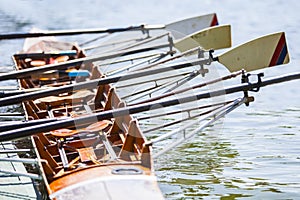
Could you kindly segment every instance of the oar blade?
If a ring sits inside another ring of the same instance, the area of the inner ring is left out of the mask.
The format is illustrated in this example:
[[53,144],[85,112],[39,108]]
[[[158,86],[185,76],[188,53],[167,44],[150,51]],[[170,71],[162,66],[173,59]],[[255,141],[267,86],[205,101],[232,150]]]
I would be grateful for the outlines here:
[[289,62],[289,53],[288,53],[286,40],[284,32],[281,32],[268,35],[255,39],[236,47],[229,51],[224,53],[218,57],[218,61],[225,66],[228,70],[232,72],[237,70],[244,69],[247,71],[251,71],[274,66],[282,64],[285,64]]
[[203,29],[210,27],[215,26],[219,24],[216,13],[212,13],[210,14],[193,17],[175,22],[171,23],[166,25],[166,30],[170,31],[175,39],[179,39]]
[[182,52],[186,51],[188,50],[199,46],[206,50],[211,49],[216,49],[214,50],[220,49],[227,48],[231,47],[231,26],[229,25],[223,25],[221,26],[216,26],[204,29],[188,36],[187,36],[180,40],[175,42],[175,47]]

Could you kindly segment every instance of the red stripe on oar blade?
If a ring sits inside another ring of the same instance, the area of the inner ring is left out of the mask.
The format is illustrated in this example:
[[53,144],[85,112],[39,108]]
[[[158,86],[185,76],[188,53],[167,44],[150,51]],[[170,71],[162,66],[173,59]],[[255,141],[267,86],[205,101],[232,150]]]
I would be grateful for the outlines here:
[[[269,65],[269,67],[277,65],[279,63],[277,63],[279,58],[280,58],[282,51],[283,53],[283,49],[286,45],[286,42],[284,33],[282,33],[279,41],[277,45],[274,53],[272,57],[271,61]],[[282,64],[281,62],[280,64]]]
[[213,18],[211,24],[211,26],[215,26],[218,25],[218,21],[216,13],[215,15],[214,13]]

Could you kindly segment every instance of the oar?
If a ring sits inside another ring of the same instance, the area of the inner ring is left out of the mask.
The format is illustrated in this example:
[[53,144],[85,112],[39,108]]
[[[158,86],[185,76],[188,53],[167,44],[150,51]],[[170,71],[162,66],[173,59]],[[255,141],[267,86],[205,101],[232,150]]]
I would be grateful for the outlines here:
[[[175,44],[175,47],[181,51],[185,51],[198,46],[201,44],[201,47],[205,49],[214,49],[227,48],[231,46],[231,35],[230,26],[228,25],[221,25],[223,26],[215,27],[207,27],[202,29],[195,30],[195,32],[190,32],[192,33],[186,34],[189,32],[185,32],[185,34],[181,33],[181,37],[176,38],[181,40]],[[167,35],[169,33],[164,33],[162,34],[157,36],[152,38],[152,37],[144,39],[142,41],[131,44],[126,44],[120,47],[118,47],[112,50],[123,50],[128,49],[145,44],[163,37]],[[199,34],[195,35],[195,33],[199,32],[199,30],[201,30],[201,34]],[[174,30],[169,30],[173,33],[174,31]],[[177,33],[179,31],[175,31]],[[174,36],[172,37],[176,39]]]
[[9,121],[5,124],[0,124],[0,132],[6,131],[8,130],[12,130],[24,127],[28,127],[30,126],[42,124],[51,122],[52,121],[56,121],[56,119],[40,119],[36,120],[26,121],[20,123],[20,120],[19,122],[15,121],[9,122]]
[[100,85],[103,85],[111,83],[115,83],[119,81],[123,81],[150,75],[157,74],[170,71],[181,69],[189,67],[196,65],[203,64],[207,63],[209,59],[196,59],[198,60],[180,63],[176,65],[173,65],[160,68],[141,71],[135,72],[128,74],[116,76],[101,78],[79,83],[46,89],[40,91],[22,94],[3,98],[0,99],[0,106],[4,106],[11,105],[25,101],[36,99],[48,96],[57,95],[63,93],[70,92],[83,89],[90,89],[95,88]]
[[46,123],[39,125],[30,126],[0,133],[0,141],[6,141],[18,139],[30,136],[36,134],[50,131],[58,129],[78,126],[82,124],[87,124],[91,122],[96,120],[100,121],[105,119],[109,119],[113,118],[146,111],[153,110],[185,103],[191,102],[202,99],[215,97],[239,92],[243,92],[251,90],[256,90],[262,87],[270,85],[293,80],[300,79],[300,72],[297,73],[284,75],[282,76],[270,78],[266,80],[262,80],[255,83],[245,83],[232,86],[223,89],[207,92],[202,92],[192,95],[175,99],[168,100],[164,100],[157,102],[147,103],[139,105],[126,107],[113,110],[104,111],[99,113],[91,114],[87,116],[83,116],[76,118],[71,118],[63,120],[58,120],[53,122],[56,119],[50,119],[52,122]]
[[[283,37],[285,43],[284,33],[280,32],[259,38],[246,43],[245,44],[232,49],[224,53],[217,57],[213,58],[212,53],[210,53],[210,57],[206,59],[199,59],[195,61],[188,62],[182,63],[176,65],[158,69],[148,70],[143,71],[139,72],[135,72],[121,76],[115,76],[103,78],[92,80],[88,82],[78,83],[71,85],[62,86],[58,88],[54,88],[41,91],[34,92],[0,99],[0,106],[4,106],[19,103],[30,100],[63,93],[67,92],[71,92],[76,90],[94,88],[97,86],[140,77],[147,76],[164,72],[172,70],[180,69],[196,65],[202,65],[209,64],[213,61],[218,61],[227,67],[231,71],[238,71],[237,66],[239,66],[239,70],[243,68],[247,71],[250,71],[264,68],[270,66],[270,60],[274,58],[275,59],[281,57],[277,55],[277,45]],[[283,62],[277,62],[274,64],[283,64],[289,61],[288,56],[289,58],[288,52],[284,50],[286,59],[283,60]],[[232,65],[233,62],[238,65],[236,66]],[[247,60],[247,63],[244,61]],[[230,62],[230,60],[234,60]]]
[[[274,59],[280,60],[275,65],[287,63],[289,60],[289,56],[287,51],[283,51],[285,58],[281,63],[281,54],[277,54],[277,47],[279,43],[282,43],[282,37],[285,43],[284,32],[264,36],[246,43],[242,45],[232,49],[224,53],[217,57],[213,58],[212,53],[210,53],[210,57],[206,59],[201,59],[194,61],[182,63],[175,65],[162,68],[158,69],[147,70],[139,72],[135,72],[121,76],[115,76],[104,78],[97,79],[86,82],[73,84],[45,90],[0,99],[0,106],[5,106],[43,97],[54,95],[56,95],[67,92],[71,92],[76,90],[94,88],[97,86],[140,77],[147,76],[173,70],[180,69],[196,65],[201,65],[210,64],[211,61],[217,61],[221,63],[231,71],[237,70],[237,66],[240,66],[239,69],[243,68],[247,71],[250,71],[260,69],[274,65],[269,61]],[[39,68],[37,69],[43,68],[43,66]],[[230,62],[230,60],[234,60]]]
[[[170,24],[167,24],[165,28],[168,32],[171,32],[173,37],[176,39],[180,39],[186,36],[203,29],[217,25],[218,25],[218,22],[217,17],[215,13],[211,13],[213,14],[204,15],[190,18],[174,22]],[[133,43],[133,45],[130,45],[130,49],[131,48],[157,39],[162,36],[154,37],[149,37],[149,35],[145,38],[140,39],[142,40],[141,42]],[[102,44],[84,48],[84,50],[88,50],[97,48],[101,48],[108,45],[114,45],[117,43],[112,43],[104,45]],[[126,47],[126,49],[128,49],[128,45],[124,47]],[[128,40],[126,41],[121,41],[123,42],[127,42]],[[134,40],[131,39],[131,41],[134,41]],[[139,40],[134,39],[137,41]],[[91,40],[92,41],[95,39]],[[118,49],[113,49],[116,50]]]
[[16,33],[0,34],[0,40],[9,39],[15,39],[30,38],[37,37],[58,36],[74,35],[85,34],[94,34],[109,33],[113,33],[131,31],[138,31],[157,30],[164,29],[166,25],[149,25],[141,24],[143,25],[125,27],[115,28],[108,28],[92,29],[88,29],[68,30],[59,30],[53,31],[37,32],[29,33],[31,32],[25,33]]
[[0,40],[9,39],[13,39],[30,38],[35,37],[56,36],[75,35],[84,34],[88,34],[111,33],[121,32],[134,31],[141,31],[146,32],[144,31],[164,29],[175,31],[182,34],[186,35],[210,26],[213,26],[218,24],[217,18],[215,13],[199,16],[179,21],[166,25],[149,25],[141,24],[143,25],[125,27],[115,28],[108,28],[90,29],[68,30],[59,30],[42,32],[28,33],[16,33],[0,34]]
[[22,53],[16,54],[13,56],[19,59],[31,58],[34,59],[49,58],[55,56],[75,56],[77,55],[77,51],[75,50],[67,50],[63,51],[55,51],[49,52],[33,53]]
[[[5,73],[0,75],[0,81],[12,79],[18,79],[22,78],[29,77],[33,74],[41,73],[46,71],[53,70],[58,70],[80,65],[86,63],[109,59],[118,57],[123,56],[155,50],[161,48],[165,48],[170,46],[169,42],[168,44],[162,44],[150,47],[133,49],[98,55],[77,59],[71,60],[66,62],[55,64],[51,64],[38,67],[29,68],[13,72]],[[211,41],[212,46],[207,49],[213,48],[215,49],[224,48],[224,43],[227,43],[227,47],[231,47],[230,26],[228,25],[223,26],[219,26],[211,27],[210,29],[206,29],[190,35],[182,39],[178,40],[174,42],[174,45],[177,49],[177,44],[181,44],[179,48],[185,48],[189,49],[195,47],[195,45],[202,46],[201,42],[202,42],[204,37]],[[220,43],[220,47],[215,41],[217,37],[221,37],[225,42]],[[195,42],[193,43],[189,43],[190,39],[187,39],[192,37],[195,38],[195,41],[199,41],[200,43]],[[214,37],[209,34],[216,34]],[[213,29],[215,31],[208,31]],[[183,44],[187,41],[186,45]]]

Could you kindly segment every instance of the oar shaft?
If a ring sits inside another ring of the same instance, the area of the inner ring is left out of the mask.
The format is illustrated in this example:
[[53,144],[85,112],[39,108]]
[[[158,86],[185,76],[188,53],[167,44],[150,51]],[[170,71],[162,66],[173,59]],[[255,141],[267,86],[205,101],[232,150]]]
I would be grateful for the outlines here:
[[153,25],[149,26],[145,25],[141,25],[137,26],[131,26],[123,28],[112,28],[92,29],[71,30],[46,31],[48,32],[25,33],[18,33],[0,34],[0,40],[9,39],[15,39],[28,38],[36,37],[57,36],[73,35],[86,34],[95,34],[108,33],[112,33],[130,31],[142,31],[151,30],[164,29],[166,25]]
[[272,78],[268,79],[268,80],[252,84],[245,83],[223,89],[213,91],[209,92],[199,93],[198,94],[180,98],[168,100],[157,102],[148,103],[139,105],[126,107],[114,110],[110,110],[85,116],[58,121],[54,122],[46,123],[40,125],[25,127],[20,129],[16,129],[11,131],[7,131],[0,133],[0,141],[7,141],[30,136],[36,134],[40,133],[54,130],[64,128],[77,126],[83,124],[88,124],[96,119],[99,121],[106,119],[108,119],[146,111],[158,109],[163,107],[167,107],[190,102],[197,100],[219,96],[226,94],[231,94],[237,92],[241,92],[251,90],[256,88],[274,84],[293,80],[300,79],[300,72],[294,74]]
[[59,119],[54,118],[52,119],[45,119],[33,120],[25,122],[15,122],[11,123],[7,122],[7,124],[0,124],[0,132],[11,130],[13,131],[13,130],[25,127],[29,127],[32,126],[46,123],[51,122],[57,121]]
[[76,56],[77,53],[76,50],[68,50],[66,51],[61,51],[55,52],[57,51],[51,52],[34,53],[22,53],[16,54],[13,56],[19,59],[23,59],[27,58],[38,59],[49,58],[55,56]]
[[15,90],[11,91],[0,91],[0,98],[8,97],[11,96],[23,94],[27,92],[31,92],[30,91],[20,90]]
[[169,46],[169,44],[160,44],[162,45],[151,46],[153,47],[142,48],[124,51],[114,52],[116,53],[110,53],[103,55],[97,55],[83,58],[71,60],[66,62],[55,64],[51,64],[38,67],[29,68],[18,71],[11,72],[2,74],[0,76],[0,81],[8,80],[13,79],[18,79],[22,78],[29,77],[33,74],[41,73],[52,70],[62,70],[71,67],[75,66],[79,66],[85,63],[93,62],[101,60],[109,59],[121,56],[125,56],[133,54],[145,52],[161,48],[164,48]]
[[89,89],[94,88],[100,85],[103,85],[131,79],[138,78],[151,75],[165,72],[184,68],[189,67],[203,63],[207,63],[207,60],[201,60],[191,61],[171,66],[156,69],[140,71],[129,74],[104,78],[97,79],[85,82],[69,85],[47,89],[40,91],[22,94],[17,96],[12,96],[0,99],[0,106],[4,106],[11,105],[34,99],[36,99],[48,96],[61,94],[62,93],[70,92],[83,89]]
[[295,73],[289,74],[288,74],[272,78],[262,81],[259,85],[262,87],[274,84],[290,81],[300,79],[300,72]]
[[[46,89],[44,88],[31,88],[19,90],[17,89],[11,90],[7,90],[0,88],[0,98],[1,98],[17,95],[28,93],[36,91],[40,91]],[[0,115],[1,117],[1,113]]]

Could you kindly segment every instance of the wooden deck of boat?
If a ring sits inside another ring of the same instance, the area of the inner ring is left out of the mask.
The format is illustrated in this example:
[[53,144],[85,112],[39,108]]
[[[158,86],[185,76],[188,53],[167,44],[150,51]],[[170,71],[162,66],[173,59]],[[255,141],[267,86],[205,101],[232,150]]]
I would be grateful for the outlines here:
[[[21,172],[26,173],[26,169],[22,163],[12,162],[2,161],[4,162],[0,162],[0,199],[3,200],[12,200],[16,199],[20,200],[21,199],[25,200],[38,199],[37,195],[36,194],[34,186],[30,178],[18,176],[14,176],[1,172],[2,171],[8,171]],[[6,143],[0,143],[0,151],[7,150],[11,150],[15,149],[15,147],[12,143],[8,142],[4,142]],[[5,153],[1,153],[0,158],[8,158],[6,157],[18,158],[18,155],[15,153],[8,153],[10,154]]]

